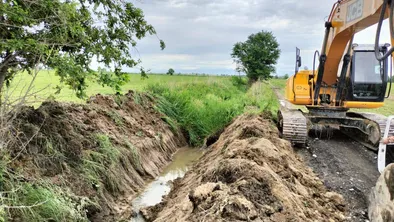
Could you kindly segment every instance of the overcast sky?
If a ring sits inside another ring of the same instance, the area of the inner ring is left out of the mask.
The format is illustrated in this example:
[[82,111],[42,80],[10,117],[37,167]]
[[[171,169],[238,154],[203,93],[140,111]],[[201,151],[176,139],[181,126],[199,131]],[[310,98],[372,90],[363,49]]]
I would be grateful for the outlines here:
[[[161,51],[157,37],[150,36],[140,41],[137,46],[138,52],[134,50],[134,55],[143,61],[142,66],[154,73],[164,73],[170,68],[174,68],[176,72],[189,73],[234,74],[235,65],[230,55],[233,46],[236,42],[245,41],[250,34],[263,30],[272,31],[280,44],[281,56],[276,67],[278,75],[293,74],[295,59],[295,47],[302,49],[303,65],[311,68],[313,53],[316,49],[320,50],[324,33],[324,22],[330,12],[332,5],[337,0],[283,0],[279,1],[265,0],[139,0],[134,2],[137,7],[143,9],[147,21],[155,27],[159,38],[164,40],[167,46],[165,50]],[[376,28],[372,27],[356,36],[355,42],[364,44],[373,43]],[[384,31],[381,42],[388,41],[388,32]]]

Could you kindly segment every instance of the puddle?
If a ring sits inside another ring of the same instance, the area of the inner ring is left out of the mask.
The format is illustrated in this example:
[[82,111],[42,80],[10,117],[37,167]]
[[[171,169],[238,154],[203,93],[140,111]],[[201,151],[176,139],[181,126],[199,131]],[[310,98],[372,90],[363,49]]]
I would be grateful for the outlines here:
[[[175,153],[173,157],[173,161],[166,167],[158,178],[148,185],[142,193],[136,198],[132,201],[133,210],[137,212],[142,208],[155,205],[161,202],[162,196],[168,194],[171,188],[168,183],[168,182],[184,176],[195,160],[202,156],[203,150],[196,148],[185,147],[180,149]],[[143,222],[144,220],[142,216],[139,213],[138,216],[131,219],[131,222]]]

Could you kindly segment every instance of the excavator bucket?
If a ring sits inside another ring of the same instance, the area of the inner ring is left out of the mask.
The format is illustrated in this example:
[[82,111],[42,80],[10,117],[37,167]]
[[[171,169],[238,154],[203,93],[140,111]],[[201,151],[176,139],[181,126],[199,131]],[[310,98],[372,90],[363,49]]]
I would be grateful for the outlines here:
[[[378,160],[378,169],[380,173],[384,173],[383,172],[387,165],[394,163],[394,144],[392,143],[384,143],[382,139],[379,145]],[[389,116],[391,117],[388,117],[385,129],[383,136],[383,138],[387,138],[393,136],[394,136],[394,130],[389,126],[393,125],[392,122],[394,120],[394,116]]]

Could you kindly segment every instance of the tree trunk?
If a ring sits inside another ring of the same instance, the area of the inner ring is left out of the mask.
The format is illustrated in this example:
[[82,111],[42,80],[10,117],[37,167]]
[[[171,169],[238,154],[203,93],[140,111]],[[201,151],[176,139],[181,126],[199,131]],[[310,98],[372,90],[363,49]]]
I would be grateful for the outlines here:
[[0,108],[3,104],[2,105],[3,101],[3,87],[5,82],[6,72],[3,72],[1,69],[0,71]]
[[1,69],[0,70],[0,105],[1,105],[3,94],[3,87],[5,82],[5,78],[7,73],[5,68]]
[[14,60],[15,60],[18,53],[13,53],[9,51],[8,50],[5,54],[4,58],[1,59],[3,59],[0,64],[0,106],[3,98],[3,90],[5,81],[9,68],[14,64]]

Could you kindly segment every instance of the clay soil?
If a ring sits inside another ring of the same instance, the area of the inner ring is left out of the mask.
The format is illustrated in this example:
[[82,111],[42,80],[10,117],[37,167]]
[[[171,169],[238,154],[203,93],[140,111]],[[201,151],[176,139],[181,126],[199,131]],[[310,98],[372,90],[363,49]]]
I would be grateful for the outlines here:
[[[108,221],[113,219],[130,218],[130,200],[145,186],[146,182],[158,176],[163,167],[171,161],[172,154],[180,147],[186,145],[184,138],[176,129],[171,129],[161,114],[154,109],[154,98],[148,95],[131,92],[123,96],[108,96],[98,95],[94,97],[85,105],[54,102],[46,102],[37,109],[26,107],[20,112],[15,120],[11,133],[14,143],[9,144],[11,155],[15,159],[12,168],[22,173],[25,181],[34,184],[44,180],[65,190],[70,190],[77,201],[88,198],[97,203],[85,206],[88,218],[93,221]],[[100,134],[102,142],[110,151],[104,150],[98,138]],[[91,172],[87,172],[87,164],[96,164],[89,169]],[[99,178],[92,180],[92,172]],[[20,143],[29,144],[25,147]],[[110,158],[115,158],[111,163]],[[99,157],[104,155],[104,159]]]
[[343,197],[335,192],[329,192],[321,181],[294,151],[289,143],[279,138],[278,131],[274,123],[268,118],[252,115],[243,115],[235,120],[230,126],[226,128],[217,141],[208,147],[206,153],[185,177],[174,182],[172,191],[166,196],[163,202],[153,207],[147,208],[142,211],[148,221],[346,221],[347,209]]

